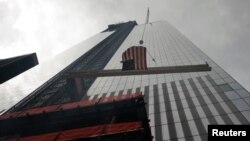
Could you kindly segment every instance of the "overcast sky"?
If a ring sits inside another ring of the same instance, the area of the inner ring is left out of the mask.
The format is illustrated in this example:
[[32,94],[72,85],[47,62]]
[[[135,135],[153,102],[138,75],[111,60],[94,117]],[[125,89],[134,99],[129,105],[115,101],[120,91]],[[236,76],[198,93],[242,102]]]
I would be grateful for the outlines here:
[[45,61],[85,39],[105,29],[108,24],[131,20],[135,20],[139,23],[143,23],[145,20],[147,6],[150,8],[150,21],[167,20],[187,37],[223,68],[241,84],[250,91],[250,13],[250,0],[0,0],[0,59],[26,53],[37,52],[40,63]]

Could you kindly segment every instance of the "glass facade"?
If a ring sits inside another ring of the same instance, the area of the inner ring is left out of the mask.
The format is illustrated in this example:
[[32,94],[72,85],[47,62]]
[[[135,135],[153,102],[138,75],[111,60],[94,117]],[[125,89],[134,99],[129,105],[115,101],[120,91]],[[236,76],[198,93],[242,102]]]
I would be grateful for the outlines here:
[[[155,141],[180,140],[207,140],[207,124],[250,124],[250,94],[238,83],[189,40],[171,25],[165,21],[161,21],[146,25],[146,29],[144,37],[144,45],[147,49],[150,55],[157,61],[155,63],[149,55],[147,57],[148,67],[188,65],[203,64],[206,62],[212,67],[212,71],[208,72],[177,73],[173,74],[163,74],[145,75],[129,76],[101,77],[97,78],[90,88],[87,93],[90,99],[138,92],[142,92],[147,103],[146,107],[150,121],[153,136]],[[122,69],[121,59],[122,53],[128,48],[135,45],[139,45],[139,41],[142,35],[144,25],[137,25],[131,32],[114,55],[104,69]]]
[[[205,64],[206,62],[212,67],[212,71],[208,72],[177,73],[169,74],[138,75],[132,76],[98,77],[90,87],[83,99],[87,98],[92,99],[111,96],[124,95],[137,92],[142,92],[146,103],[146,108],[150,122],[151,130],[155,141],[181,140],[196,141],[207,140],[207,124],[250,124],[250,93],[246,90],[196,46],[176,29],[165,21],[160,21],[147,24],[144,36],[144,46],[148,49],[147,61],[148,67],[172,66]],[[63,69],[100,42],[110,37],[113,32],[104,32],[98,34],[61,54],[51,61],[40,65],[5,83],[0,86],[0,97],[1,101],[0,108],[0,113],[12,106],[30,93],[41,84],[45,85],[48,79]],[[139,44],[143,31],[144,25],[136,25],[120,46],[113,56],[109,49],[105,53],[112,57],[104,69],[122,69],[122,53],[130,47]],[[106,56],[102,54],[99,60],[94,66],[102,65]],[[42,99],[49,99],[46,94],[36,98],[42,103]],[[156,61],[155,63],[150,56],[152,56]],[[39,105],[39,101],[35,104]]]
[[0,100],[1,98],[0,107],[0,114],[4,113],[5,111],[14,105],[39,87],[45,85],[49,79],[55,75],[60,71],[73,62],[82,55],[88,51],[94,46],[106,38],[110,36],[113,32],[104,32],[91,37],[85,41],[81,42],[51,59],[47,61],[43,62],[39,62],[39,65],[29,70],[28,70],[21,74],[0,85]]

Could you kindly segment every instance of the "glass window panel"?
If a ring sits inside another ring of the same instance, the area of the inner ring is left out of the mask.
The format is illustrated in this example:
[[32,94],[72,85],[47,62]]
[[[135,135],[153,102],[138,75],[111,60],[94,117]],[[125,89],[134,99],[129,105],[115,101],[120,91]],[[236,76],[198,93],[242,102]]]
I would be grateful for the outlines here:
[[160,112],[165,112],[166,111],[165,107],[165,103],[160,103]]
[[134,79],[136,81],[141,81],[141,76],[135,76]]
[[234,100],[232,101],[235,105],[240,111],[249,110],[249,106],[241,99],[237,100]]
[[134,80],[134,76],[128,76],[127,78],[127,82],[133,82]]
[[174,101],[175,99],[173,95],[173,93],[169,94],[169,97],[170,101]]
[[186,138],[178,138],[178,141],[186,141]]
[[234,89],[242,89],[242,85],[241,87],[240,84],[236,83],[229,83],[230,86]]
[[217,74],[214,74],[209,76],[213,77],[211,78],[213,79],[216,80],[214,79],[219,79],[221,77]]
[[154,96],[153,98],[150,94],[149,97],[149,105],[153,105],[154,103]]
[[[151,127],[153,126],[155,126],[155,121],[154,116],[155,118],[154,114],[149,114],[150,123],[149,123]],[[153,133],[153,132],[154,131],[150,132]],[[152,129],[153,128],[151,128],[151,129]]]
[[231,77],[228,77],[224,78],[225,82],[230,83],[230,82],[234,82],[234,81]]
[[194,120],[192,120],[188,121],[188,122],[192,135],[199,135],[199,133],[195,124]]
[[154,112],[154,105],[149,105],[149,114],[155,113]]
[[163,139],[165,140],[169,140],[169,134],[168,125],[163,125]]
[[239,99],[240,98],[236,92],[234,91],[227,91],[229,92],[225,92],[226,96],[230,99],[232,100],[237,99]]
[[[185,99],[184,93],[182,91],[179,91],[179,95],[180,99]],[[180,90],[180,88],[178,89]]]
[[236,117],[234,114],[228,114],[228,115],[235,125],[236,124],[240,124],[240,122]]
[[195,81],[194,82],[196,86],[198,89],[202,89],[202,87],[199,82],[195,79],[194,78]]
[[164,103],[164,99],[163,95],[159,95],[159,101],[160,103]]
[[221,104],[222,108],[224,109],[226,113],[232,113],[228,106],[224,103],[226,102],[221,102],[217,104]]
[[195,97],[192,98],[192,99],[195,106],[200,106],[201,105],[205,103],[202,103],[200,104],[197,98]]
[[220,76],[224,78],[227,77],[229,77],[229,75],[223,71],[222,73],[219,73]]
[[196,108],[201,119],[202,118],[206,117],[206,116],[202,108],[200,106],[198,107],[193,107]]
[[215,118],[218,124],[222,124],[221,125],[225,124],[223,120],[220,116],[215,116]]
[[248,98],[244,98],[244,100],[250,107],[250,97],[246,97]]
[[224,84],[225,84],[225,81],[222,79],[217,79],[215,80],[214,80],[217,85]]
[[210,104],[208,106],[211,111],[213,115],[219,115],[219,114],[215,108],[214,105]]
[[172,111],[173,110],[177,110],[177,107],[175,101],[172,101],[170,102],[171,106]]
[[125,84],[126,83],[122,83],[121,85],[120,83],[116,89],[117,91],[122,90],[124,90]]
[[220,95],[223,95],[223,93],[218,93],[220,94],[214,94],[215,97],[218,102],[220,102],[224,101],[221,97]]
[[[204,88],[200,89],[199,90],[201,95],[203,96],[207,95],[205,91],[204,92]],[[207,89],[206,87],[205,89]]]
[[245,111],[243,112],[242,113],[250,123],[250,111]]
[[127,78],[125,77],[121,77],[120,82],[121,83],[126,83]]
[[193,90],[191,89],[189,89],[190,98],[191,97],[196,97],[196,96]]
[[187,109],[184,109],[187,120],[192,120],[193,118],[191,112],[189,108],[185,108]]
[[202,96],[206,103],[207,104],[211,104],[212,103],[209,98],[208,96]]
[[236,90],[236,91],[242,98],[249,97],[250,96],[249,92],[245,91],[247,90],[241,89],[240,90]]
[[167,120],[166,114],[167,113],[163,112],[161,114],[160,112],[161,120],[161,124],[163,125],[168,123]]
[[[201,141],[203,139],[199,136],[193,136],[194,141]],[[206,140],[206,139],[205,138],[205,140]]]
[[175,110],[171,113],[173,113],[174,121],[175,122],[180,122],[180,120],[179,116],[178,111]]
[[[207,118],[202,118],[204,119],[201,119],[205,127],[206,127],[210,124]],[[208,131],[207,130],[209,129],[205,128],[206,130],[207,133]]]
[[210,91],[214,94],[218,92],[214,89],[216,88],[214,88],[211,86],[212,87],[208,87]]
[[136,88],[141,86],[141,82],[139,81],[135,81],[133,84],[133,88]]
[[182,99],[184,100],[181,100],[183,107],[184,108],[188,108],[189,107],[186,99]]
[[153,92],[152,85],[149,85],[149,95],[150,97],[154,97],[155,96]]
[[183,131],[181,123],[177,123],[175,124],[178,138],[180,138],[184,137]]
[[219,85],[220,87],[224,92],[234,90],[227,84],[223,84]]

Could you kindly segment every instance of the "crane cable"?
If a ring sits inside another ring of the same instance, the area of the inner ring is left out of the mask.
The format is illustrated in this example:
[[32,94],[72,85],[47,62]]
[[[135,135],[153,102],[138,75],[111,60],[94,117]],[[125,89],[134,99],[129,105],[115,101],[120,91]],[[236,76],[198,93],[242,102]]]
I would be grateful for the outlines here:
[[143,39],[146,27],[147,23],[148,25],[149,17],[149,7],[147,11],[146,21],[145,22],[143,31],[141,39],[139,42],[141,44],[143,44]]
[[[142,46],[143,43],[143,39],[146,27],[147,23],[148,25],[149,19],[149,7],[147,11],[146,21],[145,22],[143,31],[141,39],[139,42]],[[147,52],[151,58],[153,62],[157,63],[156,62],[155,60],[149,52],[147,49]]]

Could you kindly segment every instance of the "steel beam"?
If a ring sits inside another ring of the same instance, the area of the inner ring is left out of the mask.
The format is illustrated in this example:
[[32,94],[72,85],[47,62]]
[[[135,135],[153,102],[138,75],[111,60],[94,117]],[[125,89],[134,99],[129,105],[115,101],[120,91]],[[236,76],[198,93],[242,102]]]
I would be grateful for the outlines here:
[[177,66],[159,67],[155,67],[149,68],[146,70],[132,70],[122,71],[121,69],[105,70],[86,71],[84,71],[70,72],[64,75],[65,78],[85,77],[100,77],[117,76],[121,76],[136,75],[140,75],[157,74],[176,73],[181,73],[194,72],[211,71],[211,67],[207,64],[200,64],[198,65],[191,65]]

